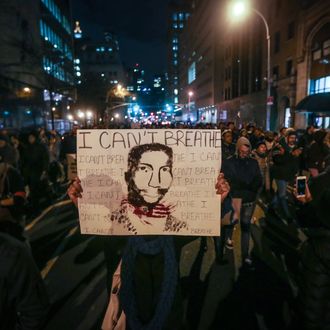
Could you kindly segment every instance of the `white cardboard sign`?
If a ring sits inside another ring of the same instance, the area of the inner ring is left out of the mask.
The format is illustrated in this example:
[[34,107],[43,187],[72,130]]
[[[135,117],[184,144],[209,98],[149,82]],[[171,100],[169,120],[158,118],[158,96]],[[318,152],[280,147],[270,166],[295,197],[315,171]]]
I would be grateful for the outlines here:
[[82,182],[83,196],[79,201],[79,214],[81,233],[86,234],[113,235],[173,235],[220,236],[220,196],[215,193],[215,183],[221,167],[221,132],[217,130],[138,129],[134,130],[127,130],[78,130],[77,139],[77,157],[78,175]]

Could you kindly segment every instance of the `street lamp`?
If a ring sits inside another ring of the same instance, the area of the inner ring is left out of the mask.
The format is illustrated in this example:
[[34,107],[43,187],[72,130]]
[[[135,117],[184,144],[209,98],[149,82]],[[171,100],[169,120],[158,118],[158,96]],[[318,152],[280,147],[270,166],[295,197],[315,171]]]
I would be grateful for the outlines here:
[[[270,66],[271,68],[270,61],[270,37],[269,26],[266,19],[265,18],[260,11],[256,10],[255,8],[251,8],[251,10],[261,18],[265,26],[266,31],[267,47],[267,99],[266,104],[267,108],[266,117],[266,130],[270,130],[270,126],[271,108],[272,104],[271,97],[271,81]],[[239,18],[247,14],[248,10],[247,5],[246,7],[246,2],[242,1],[238,1],[233,4],[232,11],[232,15],[237,18]]]

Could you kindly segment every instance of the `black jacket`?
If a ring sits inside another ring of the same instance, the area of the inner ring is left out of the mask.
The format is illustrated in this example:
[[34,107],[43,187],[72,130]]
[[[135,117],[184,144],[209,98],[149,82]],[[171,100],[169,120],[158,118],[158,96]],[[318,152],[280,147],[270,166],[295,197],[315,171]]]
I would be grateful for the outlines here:
[[314,200],[301,208],[298,217],[302,218],[306,222],[307,218],[311,218],[309,222],[314,226],[308,232],[308,239],[304,244],[301,251],[301,268],[299,285],[300,289],[299,297],[300,307],[300,318],[303,324],[303,329],[330,329],[330,217],[328,208],[330,203],[330,167],[327,171],[312,179],[310,183],[310,191]]
[[229,183],[231,188],[231,196],[234,198],[242,198],[242,202],[254,202],[256,199],[257,193],[259,189],[262,185],[262,178],[258,163],[255,159],[249,158],[239,158],[236,154],[234,156],[224,161],[222,168],[222,172]]
[[291,152],[288,148],[284,148],[285,150],[284,154],[280,154],[279,148],[275,148],[272,153],[273,165],[271,169],[272,178],[280,180],[291,181],[295,178],[295,176],[299,169],[300,158],[293,156]]
[[48,309],[48,304],[47,297],[39,272],[34,263],[32,258],[24,244],[4,233],[0,233],[0,330],[10,330],[14,329],[25,330],[37,330],[42,328]]

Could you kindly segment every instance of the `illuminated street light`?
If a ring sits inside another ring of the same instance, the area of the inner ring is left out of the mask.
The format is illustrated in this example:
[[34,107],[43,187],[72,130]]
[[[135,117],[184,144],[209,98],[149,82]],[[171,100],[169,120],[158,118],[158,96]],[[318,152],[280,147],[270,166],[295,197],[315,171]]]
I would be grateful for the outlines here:
[[192,91],[189,91],[188,94],[189,97],[192,97],[194,95]]
[[25,93],[30,93],[31,91],[32,90],[28,87],[24,87],[23,90]]
[[[256,8],[251,8],[251,10],[261,18],[265,26],[266,31],[267,47],[267,98],[266,105],[267,109],[266,114],[266,130],[270,130],[271,108],[272,104],[271,97],[271,76],[270,71],[271,65],[270,60],[270,37],[269,26],[266,19],[262,14],[262,13],[255,9]],[[246,5],[246,2],[242,1],[237,1],[233,4],[232,9],[232,13],[230,14],[236,18],[243,17],[248,11],[248,9]]]
[[54,107],[52,107],[52,111],[55,112],[56,110],[56,108]]
[[121,116],[117,113],[114,115],[116,119],[117,119]]
[[134,101],[136,101],[137,98],[135,97],[137,96],[133,96],[132,99]]
[[81,119],[82,119],[86,116],[85,115],[83,112],[79,111],[78,113],[78,117]]
[[87,111],[86,114],[87,118],[90,119],[93,117],[93,113],[91,111]]
[[67,108],[67,110],[70,110],[70,105],[68,105]]
[[238,18],[243,16],[246,15],[247,11],[247,7],[245,2],[241,1],[240,2],[236,2],[233,4],[232,11],[233,16]]
[[67,114],[67,118],[69,121],[73,121],[74,118],[73,115],[69,114],[68,116]]

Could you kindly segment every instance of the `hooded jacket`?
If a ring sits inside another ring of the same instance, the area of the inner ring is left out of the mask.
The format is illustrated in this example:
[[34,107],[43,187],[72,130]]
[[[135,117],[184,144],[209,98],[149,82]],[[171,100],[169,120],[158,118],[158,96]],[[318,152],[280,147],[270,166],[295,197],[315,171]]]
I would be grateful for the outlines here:
[[[236,154],[223,162],[222,170],[231,187],[231,196],[234,198],[241,198],[243,203],[248,203],[256,201],[257,192],[262,185],[262,178],[258,163],[256,160],[250,157],[244,158],[239,158],[237,151]],[[251,150],[251,145],[248,139],[244,137],[240,137],[237,142],[236,147],[236,151],[243,145],[248,145]]]

